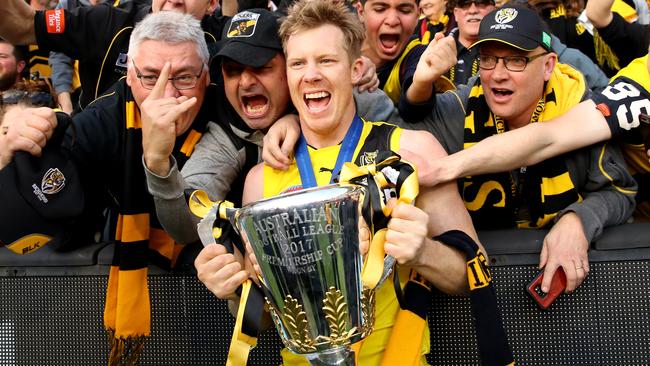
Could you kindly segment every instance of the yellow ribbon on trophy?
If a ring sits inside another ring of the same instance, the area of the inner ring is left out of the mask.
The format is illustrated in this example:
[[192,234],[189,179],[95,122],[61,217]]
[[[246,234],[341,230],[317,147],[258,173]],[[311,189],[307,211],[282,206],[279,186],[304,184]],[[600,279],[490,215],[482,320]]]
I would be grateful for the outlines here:
[[[385,253],[384,248],[387,225],[392,209],[386,206],[389,197],[385,197],[385,188],[394,187],[397,201],[412,204],[419,193],[419,185],[417,177],[417,169],[409,163],[401,160],[400,156],[390,151],[378,153],[375,164],[359,167],[349,163],[344,165],[341,172],[339,181],[356,183],[366,185],[370,196],[368,202],[372,205],[368,210],[364,205],[364,215],[369,212],[373,215],[368,221],[372,224],[371,230],[374,234],[370,246],[362,274],[362,280],[365,286],[373,288],[385,277],[383,270]],[[426,316],[411,311],[412,306],[405,305],[397,274],[393,273],[396,292],[400,305],[400,310],[396,317],[391,334],[382,359],[382,365],[418,365],[421,357],[421,341],[426,325]],[[406,289],[410,294],[416,282],[418,286],[419,294],[425,294],[428,303],[430,287],[427,282],[412,271]],[[363,344],[362,340],[352,346],[357,356]]]
[[374,164],[365,165],[360,167],[352,163],[345,163],[342,168],[338,179],[339,183],[353,183],[368,186],[369,199],[364,200],[364,216],[369,215],[365,221],[371,225],[372,241],[362,271],[362,281],[365,287],[374,289],[381,279],[384,269],[384,246],[388,220],[391,214],[392,209],[385,205],[389,198],[384,197],[384,189],[394,187],[396,191],[396,198],[399,202],[412,203],[419,193],[419,187],[416,168],[411,164],[401,160],[399,155],[391,151],[379,152]]
[[[257,345],[257,336],[261,330],[261,325],[264,309],[263,297],[259,288],[248,278],[242,285],[240,291],[240,299],[227,359],[226,366],[245,366],[251,349]],[[217,242],[213,239],[221,239],[224,232],[223,227],[215,226],[214,223],[220,220],[226,224],[228,208],[234,208],[234,204],[228,201],[212,201],[204,190],[195,190],[189,200],[189,208],[195,215],[204,219],[213,218],[206,222],[212,241],[207,240],[199,227],[199,234],[204,245]],[[229,238],[225,238],[220,244],[225,246],[230,253],[234,252],[234,247],[225,241]],[[237,247],[243,253],[244,247]]]

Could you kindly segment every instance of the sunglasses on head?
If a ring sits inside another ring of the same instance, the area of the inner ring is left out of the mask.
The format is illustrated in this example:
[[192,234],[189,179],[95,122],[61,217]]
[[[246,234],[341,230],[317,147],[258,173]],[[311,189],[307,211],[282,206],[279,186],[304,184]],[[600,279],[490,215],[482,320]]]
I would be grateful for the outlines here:
[[495,5],[495,1],[493,0],[459,0],[457,3],[457,7],[462,8],[466,8],[471,6],[471,4],[475,4],[478,8],[478,6],[482,6]]

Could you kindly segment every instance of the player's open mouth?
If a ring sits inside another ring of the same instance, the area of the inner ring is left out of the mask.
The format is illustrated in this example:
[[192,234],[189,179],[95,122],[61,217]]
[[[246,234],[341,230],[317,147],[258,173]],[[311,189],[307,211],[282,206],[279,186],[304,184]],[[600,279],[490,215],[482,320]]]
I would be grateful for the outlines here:
[[317,92],[305,93],[304,98],[305,103],[309,111],[313,113],[317,113],[322,111],[326,109],[330,102],[331,96],[329,92],[323,91],[319,91]]

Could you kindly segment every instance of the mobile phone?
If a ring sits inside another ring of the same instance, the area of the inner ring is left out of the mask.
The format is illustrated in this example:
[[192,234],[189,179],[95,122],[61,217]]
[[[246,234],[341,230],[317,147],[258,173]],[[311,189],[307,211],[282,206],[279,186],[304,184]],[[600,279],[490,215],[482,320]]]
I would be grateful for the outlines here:
[[545,310],[549,308],[552,303],[562,294],[566,287],[567,281],[566,276],[562,268],[558,267],[555,272],[549,291],[545,294],[541,289],[541,285],[543,280],[544,270],[540,270],[533,280],[526,287],[527,291],[540,308]]

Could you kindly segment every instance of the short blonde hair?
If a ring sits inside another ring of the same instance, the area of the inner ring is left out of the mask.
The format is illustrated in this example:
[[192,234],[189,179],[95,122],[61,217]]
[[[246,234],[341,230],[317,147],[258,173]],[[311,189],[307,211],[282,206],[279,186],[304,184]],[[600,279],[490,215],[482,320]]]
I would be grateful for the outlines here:
[[286,54],[286,44],[290,36],[300,31],[314,29],[323,25],[329,24],[337,27],[342,31],[345,41],[344,48],[347,52],[351,62],[361,56],[361,48],[365,35],[365,31],[359,19],[351,12],[346,7],[342,2],[335,2],[331,0],[298,0],[289,10],[288,15],[281,24],[279,32]]

